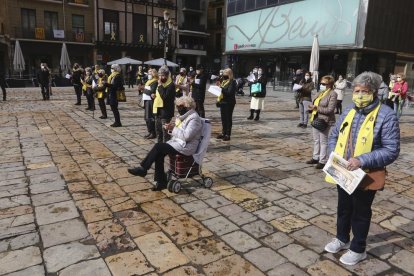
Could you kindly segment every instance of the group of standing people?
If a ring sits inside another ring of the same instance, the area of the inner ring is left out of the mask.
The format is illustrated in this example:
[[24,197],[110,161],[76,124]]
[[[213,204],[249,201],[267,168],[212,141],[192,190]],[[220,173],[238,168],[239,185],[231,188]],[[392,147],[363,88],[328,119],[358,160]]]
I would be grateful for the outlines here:
[[71,79],[77,99],[75,105],[81,105],[82,94],[86,97],[88,104],[86,110],[93,111],[95,110],[95,98],[97,99],[102,115],[98,118],[103,119],[108,119],[107,115],[106,104],[109,105],[113,113],[115,122],[110,127],[121,127],[122,125],[118,105],[119,104],[118,93],[124,90],[124,80],[121,73],[121,67],[117,64],[111,65],[111,74],[107,77],[105,70],[101,69],[96,64],[93,71],[92,68],[88,67],[84,69],[77,63],[75,63],[72,72]]

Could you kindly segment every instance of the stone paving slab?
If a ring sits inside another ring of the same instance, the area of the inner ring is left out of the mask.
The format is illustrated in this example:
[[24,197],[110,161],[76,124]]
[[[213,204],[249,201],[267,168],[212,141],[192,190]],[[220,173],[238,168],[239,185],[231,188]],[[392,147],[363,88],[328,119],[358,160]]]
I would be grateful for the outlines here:
[[[203,167],[203,173],[214,179],[214,186],[209,190],[196,185],[187,185],[178,195],[166,191],[152,192],[153,169],[145,178],[130,176],[126,169],[139,163],[155,142],[142,138],[147,133],[142,109],[137,108],[136,91],[127,89],[128,101],[119,105],[124,128],[110,128],[113,118],[111,111],[108,120],[104,121],[72,103],[74,98],[72,88],[55,88],[51,102],[39,101],[39,89],[9,89],[9,101],[0,103],[0,249],[0,275],[87,275],[112,276],[135,275],[362,275],[413,275],[414,242],[412,238],[414,213],[414,181],[413,126],[411,122],[414,110],[407,110],[400,120],[402,142],[400,158],[389,167],[385,190],[377,193],[373,206],[373,216],[368,241],[368,259],[352,267],[342,265],[337,258],[341,255],[322,252],[324,245],[335,235],[337,192],[335,187],[324,182],[322,173],[304,162],[310,159],[312,148],[311,129],[296,128],[299,116],[290,93],[269,90],[264,111],[258,123],[245,120],[249,109],[249,97],[238,97],[233,119],[233,135],[231,141],[225,142],[213,138],[220,132],[221,124],[214,97],[207,95],[205,105],[207,117],[212,121],[213,133]],[[350,96],[346,95],[345,106]]]

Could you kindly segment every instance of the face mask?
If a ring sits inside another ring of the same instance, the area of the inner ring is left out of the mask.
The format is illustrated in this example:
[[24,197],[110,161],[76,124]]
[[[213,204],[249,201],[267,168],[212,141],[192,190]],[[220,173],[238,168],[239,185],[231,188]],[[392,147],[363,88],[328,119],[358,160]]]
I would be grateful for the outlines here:
[[321,91],[326,90],[326,86],[324,85],[320,85],[320,90],[323,90]]
[[225,80],[228,80],[229,78],[229,76],[223,76],[224,81]]
[[258,71],[258,75],[262,75],[262,71]]
[[188,69],[191,71],[193,71],[193,68],[191,67]]
[[46,67],[42,66],[41,65],[41,69],[44,69]]
[[115,72],[115,70],[113,69],[111,69],[111,73]]
[[177,109],[178,112],[181,116],[187,113],[188,111],[188,109],[187,108],[182,106],[178,106]]
[[89,77],[90,73],[91,72],[86,72],[86,76],[87,74]]
[[309,80],[310,78],[310,76],[305,76],[305,80]]
[[398,76],[397,81],[401,81],[401,78],[399,77]]
[[353,94],[352,99],[352,100],[355,104],[357,108],[363,108],[367,106],[372,102],[374,98],[373,94]]
[[167,80],[167,78],[165,77],[161,77],[161,82],[165,83]]
[[220,72],[220,76],[224,75],[223,74],[223,72]]
[[148,75],[148,79],[150,80],[154,77],[152,75]]
[[99,78],[103,77],[103,74],[98,74],[98,77],[101,77]]
[[256,74],[259,72],[257,70],[253,70],[253,73]]
[[196,74],[199,75],[201,73],[200,70],[196,70]]

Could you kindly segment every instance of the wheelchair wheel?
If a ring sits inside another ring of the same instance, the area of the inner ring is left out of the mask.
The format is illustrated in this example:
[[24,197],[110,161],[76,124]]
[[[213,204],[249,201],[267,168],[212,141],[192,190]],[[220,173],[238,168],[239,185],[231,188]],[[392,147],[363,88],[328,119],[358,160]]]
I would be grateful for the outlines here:
[[167,184],[167,190],[172,193],[173,193],[173,188],[172,190],[173,184],[175,181],[171,180],[169,180]]
[[173,190],[170,192],[179,193],[181,189],[181,183],[178,181],[173,181],[171,186],[171,190]]
[[204,178],[203,179],[203,183],[205,188],[211,188],[213,184],[213,182],[212,178],[208,177]]

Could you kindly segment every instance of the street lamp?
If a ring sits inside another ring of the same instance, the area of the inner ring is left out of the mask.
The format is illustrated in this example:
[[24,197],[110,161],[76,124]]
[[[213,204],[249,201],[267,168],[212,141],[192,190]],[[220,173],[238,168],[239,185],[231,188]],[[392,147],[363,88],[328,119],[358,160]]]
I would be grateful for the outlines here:
[[164,64],[166,65],[167,64],[166,57],[167,59],[168,44],[168,40],[173,31],[177,31],[178,27],[178,26],[175,20],[170,18],[170,14],[166,9],[163,13],[163,20],[160,20],[157,18],[154,19],[154,28],[158,30],[159,34],[159,38],[160,38],[164,45]]

